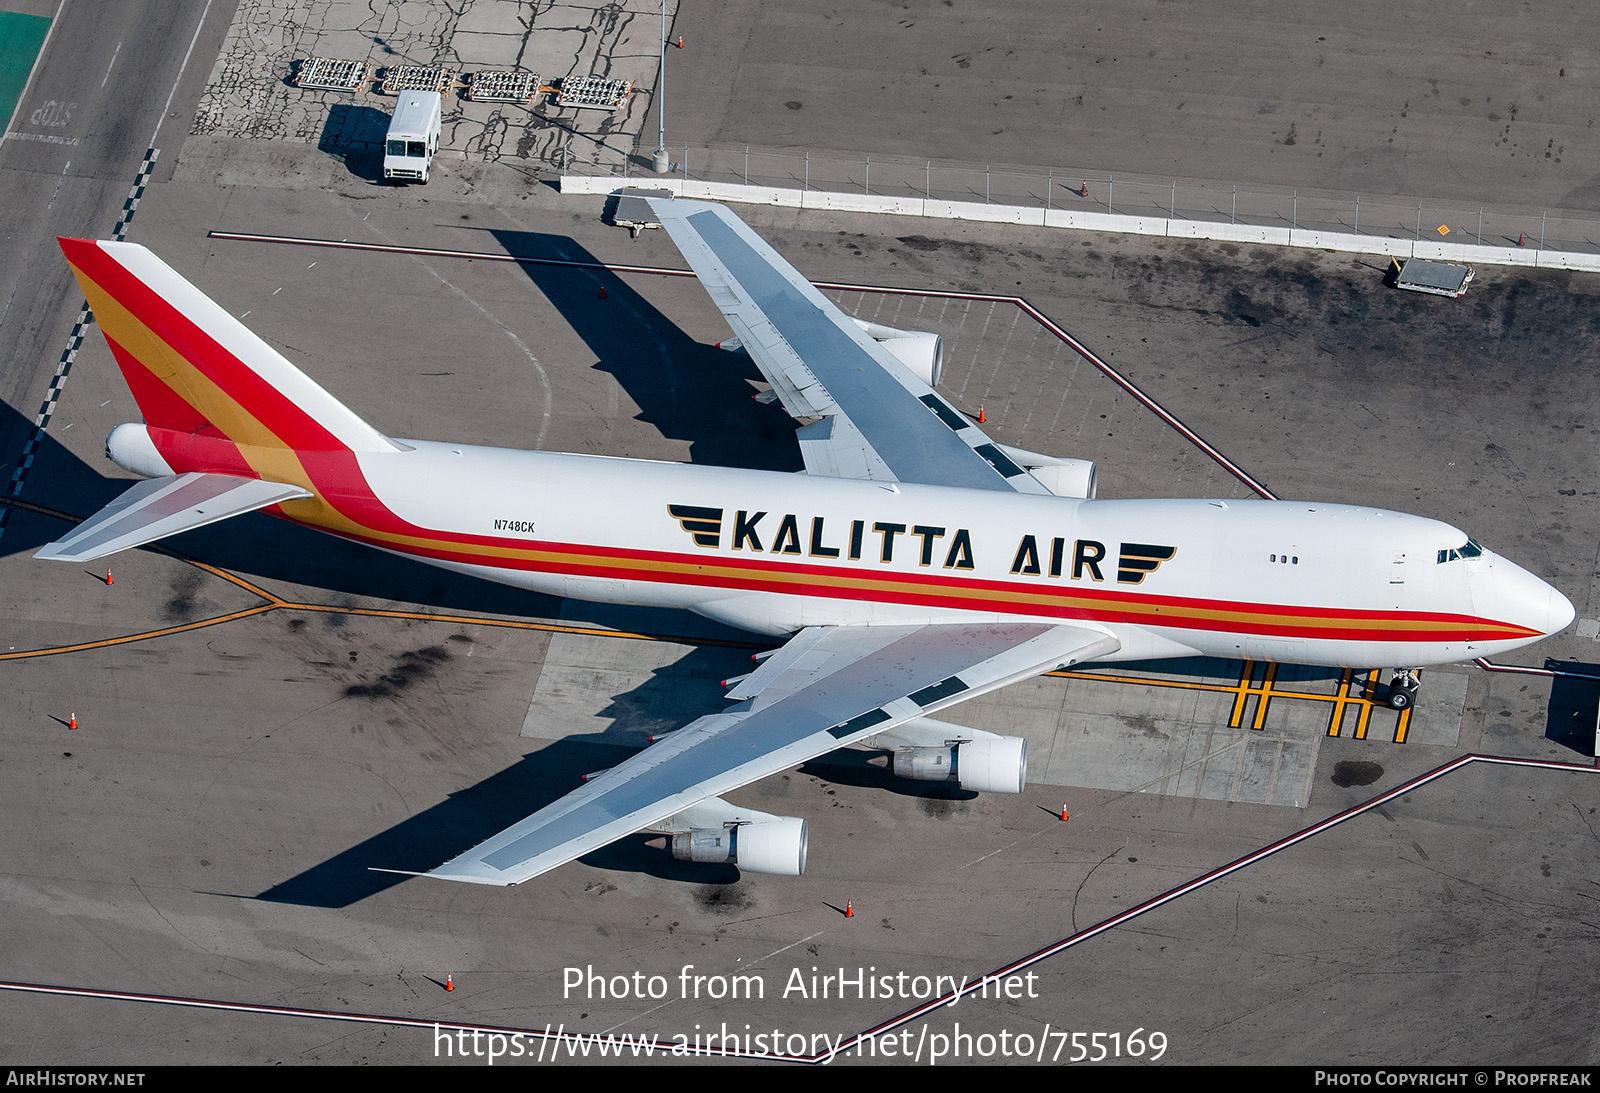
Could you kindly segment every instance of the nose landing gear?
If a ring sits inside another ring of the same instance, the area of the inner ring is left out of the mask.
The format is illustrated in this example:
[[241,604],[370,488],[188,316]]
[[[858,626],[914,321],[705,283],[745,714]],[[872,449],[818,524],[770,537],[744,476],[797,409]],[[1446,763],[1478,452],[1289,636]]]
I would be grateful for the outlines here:
[[1420,688],[1419,669],[1397,669],[1389,685],[1387,704],[1390,708],[1399,711],[1409,709],[1415,706]]

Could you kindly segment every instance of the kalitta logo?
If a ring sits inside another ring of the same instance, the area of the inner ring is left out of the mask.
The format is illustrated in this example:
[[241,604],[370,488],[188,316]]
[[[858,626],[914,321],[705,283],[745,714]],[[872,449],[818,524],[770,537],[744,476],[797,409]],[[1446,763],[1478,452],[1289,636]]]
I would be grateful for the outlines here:
[[1117,578],[1119,583],[1139,584],[1147,574],[1154,572],[1163,562],[1171,559],[1175,554],[1177,548],[1169,546],[1129,543],[1122,543]]
[[[844,534],[838,522],[831,529],[823,516],[804,518],[789,513],[773,520],[768,511],[737,510],[732,522],[729,546],[731,550],[856,561],[873,554],[880,563],[894,563],[898,546],[903,560],[909,550],[920,566],[931,567],[939,563],[945,569],[970,570],[975,569],[970,530],[961,528],[950,531],[947,527],[852,520]],[[668,512],[700,547],[720,549],[724,524],[723,509],[683,505],[668,505]]]
[[[1097,582],[1103,581],[1102,562],[1108,557],[1104,543],[1091,540],[1073,540],[1069,551],[1067,539],[1060,537],[1051,538],[1043,552],[1036,535],[1024,535],[1019,543],[1010,571],[1013,575],[1042,576],[1046,571],[1042,554],[1048,553],[1048,577],[1059,578],[1070,572],[1070,580],[1087,579]],[[1175,555],[1176,549],[1171,546],[1123,543],[1118,561],[1117,583],[1140,584],[1146,576]]]
[[679,505],[669,505],[668,511],[693,538],[695,544],[702,547],[719,548],[723,510],[719,508]]

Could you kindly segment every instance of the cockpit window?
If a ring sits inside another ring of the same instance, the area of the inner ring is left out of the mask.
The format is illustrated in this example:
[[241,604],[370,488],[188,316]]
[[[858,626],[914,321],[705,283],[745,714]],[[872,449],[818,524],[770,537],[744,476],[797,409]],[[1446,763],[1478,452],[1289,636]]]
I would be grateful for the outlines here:
[[1458,548],[1437,551],[1437,565],[1466,558],[1475,558],[1483,555],[1483,548],[1475,540],[1469,539],[1464,545]]

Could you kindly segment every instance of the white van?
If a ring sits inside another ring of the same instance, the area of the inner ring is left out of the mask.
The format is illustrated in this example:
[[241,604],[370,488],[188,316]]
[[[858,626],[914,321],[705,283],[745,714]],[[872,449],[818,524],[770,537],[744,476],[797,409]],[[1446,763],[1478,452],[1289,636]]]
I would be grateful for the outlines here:
[[442,96],[439,92],[405,91],[399,94],[386,138],[384,161],[384,178],[427,182],[432,159],[437,150],[442,123]]

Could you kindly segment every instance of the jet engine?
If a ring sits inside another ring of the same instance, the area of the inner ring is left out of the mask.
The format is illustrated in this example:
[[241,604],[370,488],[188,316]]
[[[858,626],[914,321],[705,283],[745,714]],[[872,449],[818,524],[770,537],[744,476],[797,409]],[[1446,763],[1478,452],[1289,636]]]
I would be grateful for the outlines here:
[[1026,741],[1020,737],[987,735],[979,738],[941,747],[915,747],[899,749],[893,752],[892,770],[896,776],[919,781],[955,781],[964,789],[983,792],[1021,793],[1026,785]]
[[931,387],[937,387],[942,377],[942,340],[940,336],[929,332],[903,331],[855,318],[856,325],[877,342],[901,363]]
[[807,854],[807,831],[805,821],[797,818],[776,816],[767,821],[698,829],[672,834],[671,851],[675,858],[706,863],[735,863],[741,870],[780,875],[801,875],[804,871]]
[[1095,462],[1073,459],[1031,468],[1029,473],[1056,497],[1095,499],[1097,487],[1097,470]]
[[1093,461],[1053,457],[1000,444],[1001,450],[1020,466],[1024,468],[1052,494],[1059,497],[1095,499],[1097,487],[1097,467]]

